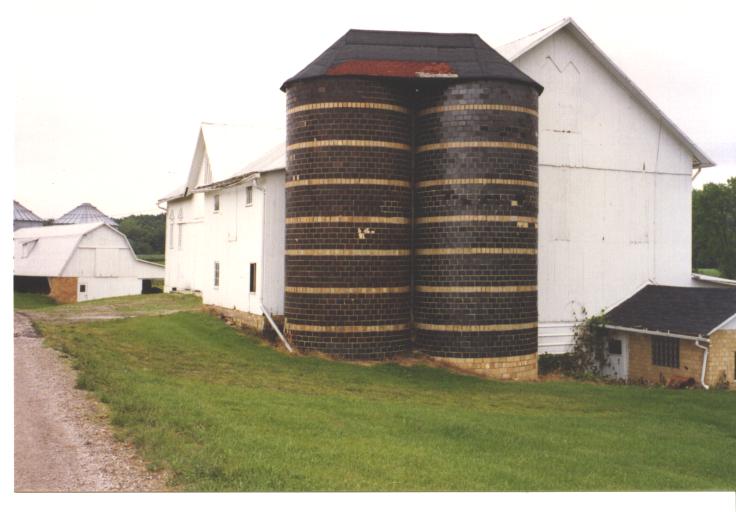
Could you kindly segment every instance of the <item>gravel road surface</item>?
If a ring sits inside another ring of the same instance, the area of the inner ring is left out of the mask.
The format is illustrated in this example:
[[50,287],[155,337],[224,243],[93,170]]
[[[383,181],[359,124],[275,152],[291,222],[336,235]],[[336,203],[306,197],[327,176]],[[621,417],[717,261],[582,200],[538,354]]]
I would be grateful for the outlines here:
[[116,441],[108,424],[103,406],[91,398],[87,392],[75,388],[75,373],[61,353],[44,346],[26,316],[16,313],[14,343],[15,388],[14,397],[15,452],[15,492],[40,492],[151,491],[164,490],[163,475],[148,472],[132,446]]

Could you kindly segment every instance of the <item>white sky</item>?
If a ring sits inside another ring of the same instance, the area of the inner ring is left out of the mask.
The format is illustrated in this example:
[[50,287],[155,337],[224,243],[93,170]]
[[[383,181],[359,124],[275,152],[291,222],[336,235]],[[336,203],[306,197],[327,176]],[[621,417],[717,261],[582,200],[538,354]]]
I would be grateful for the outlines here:
[[[579,25],[719,167],[704,170],[695,185],[736,175],[736,152],[733,50],[736,42],[729,2],[644,2],[545,1],[409,2],[374,0],[367,2],[258,2],[209,0],[172,2],[142,1],[25,0],[16,9],[13,47],[16,54],[15,151],[15,198],[44,218],[58,217],[80,203],[89,201],[111,216],[158,212],[155,201],[184,182],[191,162],[200,121],[225,122],[265,127],[271,133],[285,124],[285,96],[279,89],[282,82],[303,68],[350,28],[477,33],[492,46],[500,46],[571,15]],[[255,154],[270,149],[272,141],[254,139]]]

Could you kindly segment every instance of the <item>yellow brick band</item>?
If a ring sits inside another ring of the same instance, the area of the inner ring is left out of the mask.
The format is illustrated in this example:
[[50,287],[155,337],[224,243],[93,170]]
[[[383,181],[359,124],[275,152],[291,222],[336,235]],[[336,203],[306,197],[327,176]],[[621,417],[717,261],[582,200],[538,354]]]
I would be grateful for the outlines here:
[[416,183],[416,188],[426,188],[435,186],[456,185],[497,185],[522,186],[538,188],[538,183],[532,181],[526,180],[487,178],[457,178],[455,179],[442,179],[421,181]]
[[424,323],[414,323],[415,327],[422,330],[432,331],[455,332],[501,332],[537,328],[537,322],[531,322],[529,323],[509,324],[463,325],[430,324]]
[[359,109],[368,109],[393,111],[403,113],[408,113],[408,109],[404,107],[397,105],[383,103],[361,102],[324,102],[320,103],[315,103],[300,105],[287,110],[287,115],[300,112],[313,110],[342,108]]
[[418,153],[430,151],[450,149],[475,148],[493,148],[516,149],[534,151],[538,151],[537,146],[530,144],[501,141],[457,141],[453,142],[448,142],[428,144],[417,147],[416,152]]
[[534,217],[511,216],[489,215],[454,215],[451,216],[416,217],[415,222],[417,224],[444,223],[459,222],[503,222],[526,223],[534,223],[538,220]]
[[346,326],[332,325],[317,325],[295,324],[290,322],[287,324],[290,331],[318,332],[333,333],[360,333],[383,332],[392,332],[408,330],[409,324],[369,325],[350,325]]
[[368,295],[373,294],[393,294],[410,293],[410,287],[406,286],[404,287],[390,287],[368,288],[336,288],[302,287],[286,287],[285,289],[286,293],[305,294],[364,294]]
[[316,140],[292,144],[286,147],[287,151],[325,147],[372,147],[394,149],[407,151],[411,151],[411,145],[386,141],[364,140],[334,139],[332,140]]
[[537,291],[537,286],[532,285],[526,286],[428,286],[416,285],[416,291],[426,293],[510,293],[533,292]]
[[507,111],[524,113],[538,117],[538,113],[536,110],[525,107],[513,105],[493,104],[465,104],[463,105],[449,105],[433,107],[421,110],[417,115],[422,116],[437,113],[453,111],[479,110],[483,111],[484,110]]
[[285,182],[286,188],[301,186],[341,185],[376,186],[387,186],[405,188],[411,188],[411,182],[403,180],[377,179],[363,178],[317,178],[313,179],[293,180]]
[[404,217],[391,217],[369,216],[318,216],[314,217],[292,217],[286,218],[286,224],[324,223],[364,223],[387,224],[409,224],[411,219]]
[[401,250],[357,249],[293,249],[291,250],[286,250],[285,252],[287,256],[380,256],[406,256],[410,255],[410,250]]
[[422,256],[445,255],[475,255],[479,254],[502,255],[537,255],[537,249],[517,248],[492,248],[494,247],[482,248],[443,248],[417,249],[415,254]]

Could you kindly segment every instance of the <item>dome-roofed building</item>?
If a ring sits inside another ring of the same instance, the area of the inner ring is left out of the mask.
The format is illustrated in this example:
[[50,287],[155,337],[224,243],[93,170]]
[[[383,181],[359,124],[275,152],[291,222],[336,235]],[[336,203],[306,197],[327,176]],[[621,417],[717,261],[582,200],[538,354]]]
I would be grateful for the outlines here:
[[54,224],[77,224],[103,222],[108,225],[115,227],[118,225],[114,220],[103,213],[90,203],[83,203],[65,214],[58,219],[54,221]]
[[13,225],[13,230],[15,231],[22,228],[43,226],[43,219],[14,199],[13,204],[14,208]]

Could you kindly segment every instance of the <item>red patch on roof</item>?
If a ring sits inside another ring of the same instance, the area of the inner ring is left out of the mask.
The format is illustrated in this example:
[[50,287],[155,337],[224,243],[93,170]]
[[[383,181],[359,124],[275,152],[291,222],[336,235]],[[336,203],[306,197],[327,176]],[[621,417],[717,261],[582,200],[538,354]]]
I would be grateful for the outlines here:
[[396,77],[414,77],[422,75],[457,76],[454,70],[448,63],[440,62],[402,61],[396,60],[354,60],[341,63],[330,68],[327,73],[329,75],[358,75]]

